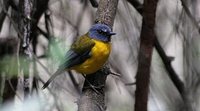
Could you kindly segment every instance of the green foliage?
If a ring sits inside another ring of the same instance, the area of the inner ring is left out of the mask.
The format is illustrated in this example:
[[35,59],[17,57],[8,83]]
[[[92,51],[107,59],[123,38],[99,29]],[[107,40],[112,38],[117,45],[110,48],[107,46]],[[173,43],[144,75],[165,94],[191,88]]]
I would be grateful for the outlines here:
[[26,59],[28,58],[22,57],[17,58],[16,56],[11,56],[8,55],[4,56],[2,59],[1,57],[0,64],[0,73],[2,74],[4,73],[6,77],[11,77],[16,76],[18,75],[18,71],[21,69],[19,69],[20,67],[24,69],[23,70],[24,74],[29,74],[29,60]]
[[56,39],[52,39],[54,40],[51,40],[50,44],[50,48],[48,56],[54,61],[52,62],[56,62],[57,64],[58,61],[62,61],[62,60],[64,57],[67,51],[69,50],[70,46],[68,45],[67,47],[66,43],[63,42],[65,41],[61,41],[60,39],[60,41]]
[[0,72],[1,74],[4,73],[7,75],[5,76],[17,76],[18,68],[18,62],[16,57],[10,56],[6,55],[8,56],[3,56],[5,57],[1,58],[0,63]]

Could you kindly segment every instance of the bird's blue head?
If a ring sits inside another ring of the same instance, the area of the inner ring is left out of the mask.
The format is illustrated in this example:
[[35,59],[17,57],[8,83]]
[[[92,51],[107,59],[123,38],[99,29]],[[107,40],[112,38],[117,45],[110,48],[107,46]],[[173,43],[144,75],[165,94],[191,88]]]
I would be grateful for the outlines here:
[[89,37],[93,38],[94,39],[106,42],[110,42],[111,40],[111,36],[117,34],[113,32],[112,32],[110,27],[104,24],[96,24],[92,26],[89,31]]

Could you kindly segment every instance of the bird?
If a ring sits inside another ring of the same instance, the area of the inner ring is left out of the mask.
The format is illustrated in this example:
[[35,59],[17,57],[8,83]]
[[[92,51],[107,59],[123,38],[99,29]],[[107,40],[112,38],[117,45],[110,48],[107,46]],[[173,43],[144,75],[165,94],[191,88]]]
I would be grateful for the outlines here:
[[104,65],[108,58],[110,54],[111,50],[111,36],[117,34],[111,31],[113,30],[106,24],[97,23],[97,24],[92,25],[88,32],[85,34],[81,36],[74,41],[64,57],[61,62],[57,70],[48,80],[43,86],[42,89],[45,89],[55,77],[65,71],[74,70],[79,73],[82,74],[86,75],[95,73],[97,71],[102,68],[103,64]]

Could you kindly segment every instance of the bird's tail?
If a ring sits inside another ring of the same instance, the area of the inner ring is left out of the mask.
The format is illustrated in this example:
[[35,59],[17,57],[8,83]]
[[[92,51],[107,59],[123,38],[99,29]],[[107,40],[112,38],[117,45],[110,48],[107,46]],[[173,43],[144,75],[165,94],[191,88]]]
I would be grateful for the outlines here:
[[55,77],[63,72],[63,70],[59,70],[59,68],[48,80],[46,83],[45,82],[42,88],[42,89],[46,89],[44,88],[48,87],[48,85],[52,82]]

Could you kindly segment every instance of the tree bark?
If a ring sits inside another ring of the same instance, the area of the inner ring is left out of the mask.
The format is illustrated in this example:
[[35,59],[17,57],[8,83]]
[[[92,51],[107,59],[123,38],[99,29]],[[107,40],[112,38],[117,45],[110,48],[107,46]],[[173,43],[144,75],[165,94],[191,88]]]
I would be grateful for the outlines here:
[[22,14],[18,17],[20,17],[20,21],[18,25],[19,29],[18,35],[21,41],[20,40],[20,45],[19,54],[22,59],[20,62],[19,68],[20,72],[20,75],[23,75],[23,78],[21,78],[23,81],[23,85],[24,93],[25,97],[30,94],[31,90],[30,87],[30,83],[31,81],[29,72],[31,60],[32,59],[31,56],[30,48],[29,48],[31,37],[33,25],[33,15],[35,11],[34,9],[35,5],[35,0],[20,0],[19,3],[19,12]]
[[140,38],[140,48],[138,57],[139,57],[138,69],[136,77],[136,89],[135,96],[136,94],[135,101],[135,111],[147,111],[148,95],[149,84],[150,72],[151,59],[152,55],[153,47],[155,39],[155,34],[154,30],[156,13],[156,9],[158,0],[144,0],[143,18],[141,34]]
[[[86,76],[86,80],[83,87],[82,92],[81,98],[80,98],[78,106],[78,111],[105,111],[106,109],[104,98],[105,95],[104,90],[105,83],[107,76],[103,70],[101,70],[97,72],[88,76]],[[94,89],[91,88],[91,84],[92,85]],[[95,92],[94,90],[95,88]]]
[[[106,109],[106,107],[104,99],[105,94],[104,91],[105,83],[107,76],[109,73],[109,69],[106,65],[105,67],[95,73],[88,76],[86,76],[86,78],[82,91],[83,92],[79,101],[78,106],[78,111],[105,111]],[[99,2],[99,6],[96,14],[96,18],[95,23],[100,23],[105,24],[111,27],[112,28],[114,21],[114,20],[116,13],[118,2],[118,0],[100,0]],[[91,87],[92,84],[92,89]]]
[[[170,60],[170,56],[169,58],[160,44],[157,38],[158,37],[156,37],[154,45],[157,51],[163,62],[163,64],[164,64],[169,76],[171,79],[175,86],[178,90],[182,97],[184,96],[184,87],[185,89],[183,81],[182,82],[178,75],[173,68],[171,64],[172,60],[171,58]],[[127,0],[138,12],[139,13],[142,15],[143,5],[141,4],[136,0],[132,1],[133,0]],[[186,11],[186,13],[191,13],[188,11]],[[187,10],[189,9],[184,9]],[[192,14],[187,14],[190,15]],[[194,17],[189,17],[192,18]]]
[[95,23],[102,23],[107,25],[111,27],[112,28],[114,21],[114,19],[115,17],[118,4],[118,0],[100,0],[99,2],[99,6],[96,14],[96,18]]

